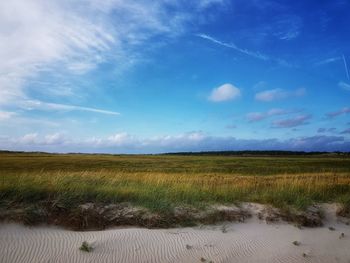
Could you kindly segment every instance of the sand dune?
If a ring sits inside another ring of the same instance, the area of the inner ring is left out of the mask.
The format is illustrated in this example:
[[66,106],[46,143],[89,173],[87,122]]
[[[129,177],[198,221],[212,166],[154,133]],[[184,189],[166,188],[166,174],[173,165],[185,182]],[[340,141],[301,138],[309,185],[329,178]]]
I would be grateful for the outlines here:
[[[77,232],[51,227],[35,227],[31,228],[13,224],[0,224],[0,262],[7,262],[135,262],[199,262],[203,261],[208,262],[284,262],[288,263],[297,262],[350,262],[350,227],[338,221],[334,218],[328,218],[324,227],[300,229],[292,225],[285,223],[268,224],[253,217],[245,223],[233,223],[191,228],[159,229],[121,228],[102,231]],[[86,240],[94,247],[92,252],[85,252],[78,250],[81,243]],[[293,245],[292,241],[300,241],[300,246]],[[329,230],[330,225],[336,230]],[[340,237],[343,232],[345,237]]]

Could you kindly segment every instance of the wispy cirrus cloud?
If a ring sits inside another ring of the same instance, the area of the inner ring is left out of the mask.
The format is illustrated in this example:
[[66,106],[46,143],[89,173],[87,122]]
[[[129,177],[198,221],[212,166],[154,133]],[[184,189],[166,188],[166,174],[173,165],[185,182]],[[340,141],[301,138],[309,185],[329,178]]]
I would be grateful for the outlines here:
[[35,77],[43,71],[50,71],[58,66],[69,67],[73,62],[89,60],[92,63],[97,63],[102,54],[110,49],[111,45],[116,44],[117,40],[106,30],[102,24],[93,23],[80,14],[64,7],[59,1],[45,1],[37,0],[21,1],[15,0],[7,3],[1,2],[0,5],[0,70],[2,73],[0,77],[0,82],[2,87],[0,91],[0,104],[13,104],[20,98],[26,97],[27,92],[25,88],[25,83],[28,78]]
[[308,120],[309,120],[313,117],[312,116],[308,114],[306,115],[299,115],[292,118],[285,119],[273,121],[272,123],[272,127],[277,128],[290,128],[305,125],[309,123]]
[[110,115],[120,115],[120,113],[118,112],[105,110],[101,109],[71,105],[54,103],[50,103],[44,102],[37,100],[27,100],[22,102],[19,106],[23,109],[30,110],[34,110],[55,111],[82,111],[98,113]]
[[335,62],[342,60],[342,57],[338,56],[336,56],[334,57],[328,58],[315,63],[314,65],[317,66],[327,65],[327,64]]
[[257,122],[268,118],[274,116],[289,114],[295,112],[294,110],[288,110],[276,108],[273,108],[266,112],[251,112],[247,114],[246,113],[246,118],[247,118],[249,122]]
[[[30,0],[26,1],[14,0],[0,3],[0,107],[15,107],[28,100],[33,100],[28,80],[39,78],[44,72],[46,77],[50,75],[63,74],[66,81],[71,76],[84,74],[97,68],[100,64],[113,61],[118,69],[130,64],[134,57],[143,56],[145,44],[152,38],[160,35],[170,38],[178,36],[187,30],[187,25],[195,16],[213,5],[222,5],[227,1],[221,0],[199,0],[184,7],[181,1],[123,1],[117,0],[99,1],[95,0],[59,1]],[[56,89],[60,89],[59,84]]]
[[281,40],[284,40],[288,41],[297,38],[300,34],[302,26],[302,20],[299,16],[293,15],[287,14],[289,15],[285,15],[277,16],[275,21],[270,29],[275,36]]
[[350,128],[349,128],[347,129],[346,129],[339,133],[342,134],[350,134]]
[[261,121],[267,118],[269,116],[264,113],[260,112],[251,112],[246,114],[246,117],[249,122],[256,122]]
[[[343,65],[344,65],[345,75],[348,81],[350,81],[350,76],[348,67],[346,58],[344,54],[340,55],[342,56],[337,56],[326,59],[318,62],[313,65],[318,66],[320,66],[339,61],[342,61]],[[350,89],[350,85],[342,81],[337,84],[342,88],[349,90]]]
[[234,124],[229,124],[224,127],[227,129],[236,129],[238,126]]
[[349,107],[345,107],[339,110],[327,113],[326,112],[326,117],[331,118],[333,118],[341,115],[345,115],[350,113],[350,109]]
[[316,131],[319,133],[324,133],[328,132],[332,133],[336,132],[337,129],[334,127],[330,127],[332,128],[320,128]]
[[253,87],[253,90],[256,91],[264,89],[267,87],[267,82],[265,81],[261,81],[257,82]]
[[350,91],[350,84],[342,81],[341,80],[338,84],[338,86],[342,89],[349,91]]
[[268,102],[294,97],[301,97],[305,95],[306,94],[306,90],[305,88],[301,88],[294,91],[289,91],[282,89],[274,89],[262,91],[255,94],[255,99],[259,101]]

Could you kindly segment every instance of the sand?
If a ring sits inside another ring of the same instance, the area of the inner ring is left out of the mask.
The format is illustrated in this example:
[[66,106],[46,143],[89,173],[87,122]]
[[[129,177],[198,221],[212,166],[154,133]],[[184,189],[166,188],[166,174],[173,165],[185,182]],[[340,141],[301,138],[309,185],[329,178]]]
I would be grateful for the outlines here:
[[[254,217],[243,223],[223,223],[218,225],[187,228],[161,229],[120,228],[98,231],[77,232],[54,227],[27,227],[16,224],[0,224],[0,262],[115,262],[255,262],[323,262],[327,263],[336,262],[350,262],[350,227],[331,214],[327,214],[324,227],[300,229],[290,224],[282,222],[268,224]],[[94,248],[92,252],[85,252],[78,250],[83,241],[90,243]],[[298,241],[301,245],[295,246],[292,241]],[[335,229],[330,231],[329,226]]]

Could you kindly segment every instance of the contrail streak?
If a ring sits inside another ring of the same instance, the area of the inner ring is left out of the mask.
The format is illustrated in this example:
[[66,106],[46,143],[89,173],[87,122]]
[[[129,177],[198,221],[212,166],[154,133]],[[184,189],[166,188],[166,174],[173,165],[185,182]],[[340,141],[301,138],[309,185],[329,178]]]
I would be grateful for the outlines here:
[[350,80],[348,67],[347,66],[346,60],[344,54],[343,54],[342,58],[343,56],[343,58],[345,69],[348,81],[349,80]]
[[244,49],[238,47],[234,44],[226,43],[218,40],[208,35],[204,34],[196,34],[196,36],[210,41],[214,43],[225,47],[230,48],[247,55],[260,59],[264,60],[268,60],[271,59],[267,56],[256,52],[254,52]]
[[228,48],[233,49],[239,52],[258,59],[262,60],[267,61],[269,60],[274,61],[283,66],[291,67],[295,67],[293,65],[282,59],[269,57],[269,56],[256,52],[241,48],[232,43],[229,43],[223,42],[217,39],[205,34],[196,34],[196,36],[214,43]]

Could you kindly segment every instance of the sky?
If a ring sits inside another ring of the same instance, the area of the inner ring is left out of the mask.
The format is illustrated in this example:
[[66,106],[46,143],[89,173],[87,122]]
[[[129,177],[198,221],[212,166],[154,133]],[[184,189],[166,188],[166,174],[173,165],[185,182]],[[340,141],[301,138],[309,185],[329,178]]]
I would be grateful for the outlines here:
[[272,0],[152,0],[25,0],[0,1],[0,150],[15,150],[59,152],[134,153],[153,153],[187,151],[264,150],[325,151],[350,151],[350,29],[350,0],[310,0],[306,1]]

